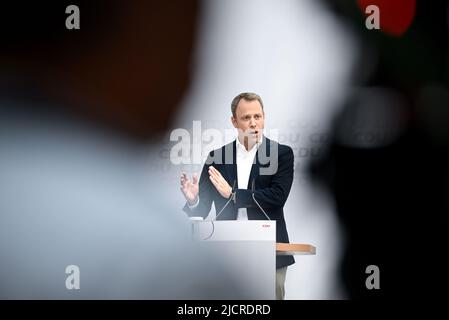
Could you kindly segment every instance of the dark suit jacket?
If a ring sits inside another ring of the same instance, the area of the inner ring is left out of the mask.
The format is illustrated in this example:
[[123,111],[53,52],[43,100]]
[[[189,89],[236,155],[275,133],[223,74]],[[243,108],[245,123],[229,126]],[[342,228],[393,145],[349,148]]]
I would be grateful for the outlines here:
[[[267,219],[252,198],[253,187],[254,185],[254,197],[272,220],[277,220],[276,241],[283,243],[289,242],[284,216],[283,207],[289,194],[293,180],[293,174],[294,156],[291,148],[264,137],[255,157],[255,163],[253,162],[247,189],[238,189],[236,157],[236,141],[228,144],[219,149],[211,151],[202,170],[199,183],[199,205],[192,209],[186,204],[183,210],[190,216],[201,216],[206,218],[210,211],[212,202],[214,202],[217,214],[222,209],[228,200],[220,195],[209,179],[208,166],[214,166],[234,189],[236,193],[235,201],[231,201],[219,216],[217,220],[236,220],[238,208],[247,208],[248,220],[263,220]],[[276,268],[284,267],[294,263],[294,256],[278,256],[276,260]]]

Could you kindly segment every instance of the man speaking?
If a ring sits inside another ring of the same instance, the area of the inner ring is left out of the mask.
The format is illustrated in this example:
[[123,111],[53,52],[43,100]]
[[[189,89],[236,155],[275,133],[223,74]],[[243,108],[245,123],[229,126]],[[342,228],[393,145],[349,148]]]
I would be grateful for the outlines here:
[[[231,107],[232,115],[231,120],[233,125],[238,131],[238,139],[210,153],[202,170],[200,178],[194,173],[191,181],[184,172],[181,176],[181,190],[187,201],[184,210],[190,216],[208,216],[213,201],[217,212],[217,220],[264,220],[269,219],[276,220],[276,241],[282,243],[289,242],[284,216],[283,208],[292,186],[294,166],[294,157],[292,149],[288,146],[280,144],[263,136],[265,114],[261,97],[254,93],[241,93],[232,100]],[[293,256],[277,256],[276,261],[276,299],[284,299],[285,293],[284,286],[287,267],[295,262]]]

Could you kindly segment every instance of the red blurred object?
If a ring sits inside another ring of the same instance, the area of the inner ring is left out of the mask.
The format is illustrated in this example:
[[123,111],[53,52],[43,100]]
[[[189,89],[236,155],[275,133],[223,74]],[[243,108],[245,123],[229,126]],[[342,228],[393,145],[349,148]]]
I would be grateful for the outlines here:
[[375,5],[379,8],[380,14],[380,29],[386,33],[395,36],[400,36],[408,30],[412,23],[415,15],[416,5],[416,0],[357,0],[359,7],[364,15],[368,16],[369,14],[365,13],[366,7],[370,5]]

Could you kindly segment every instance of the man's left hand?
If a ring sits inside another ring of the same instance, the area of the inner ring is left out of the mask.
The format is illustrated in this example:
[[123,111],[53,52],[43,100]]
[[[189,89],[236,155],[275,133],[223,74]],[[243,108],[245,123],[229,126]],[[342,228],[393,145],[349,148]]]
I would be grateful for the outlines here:
[[210,166],[209,169],[209,177],[211,181],[217,190],[224,198],[228,198],[231,196],[232,190],[231,186],[228,183],[222,176],[221,173],[212,166]]

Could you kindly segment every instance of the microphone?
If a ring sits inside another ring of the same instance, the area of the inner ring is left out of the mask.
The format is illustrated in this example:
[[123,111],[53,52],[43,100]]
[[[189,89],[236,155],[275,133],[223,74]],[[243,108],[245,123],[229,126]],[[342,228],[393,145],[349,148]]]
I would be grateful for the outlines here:
[[234,180],[232,189],[230,198],[229,199],[223,207],[212,221],[216,220],[218,217],[224,210],[232,200],[233,200],[235,204],[235,194],[236,180]]
[[232,201],[233,199],[235,204],[235,194],[236,180],[234,180],[230,198],[228,200],[223,207],[215,217],[214,219],[210,220],[210,221],[212,225],[212,230],[210,234],[202,240],[206,240],[210,239],[213,235],[215,230],[214,223],[214,222],[221,214],[231,201]]
[[267,219],[271,221],[271,220],[264,210],[255,198],[254,192],[255,190],[255,179],[253,179],[252,182],[252,190],[251,188],[252,193],[252,197],[254,201],[257,205],[267,218]]

